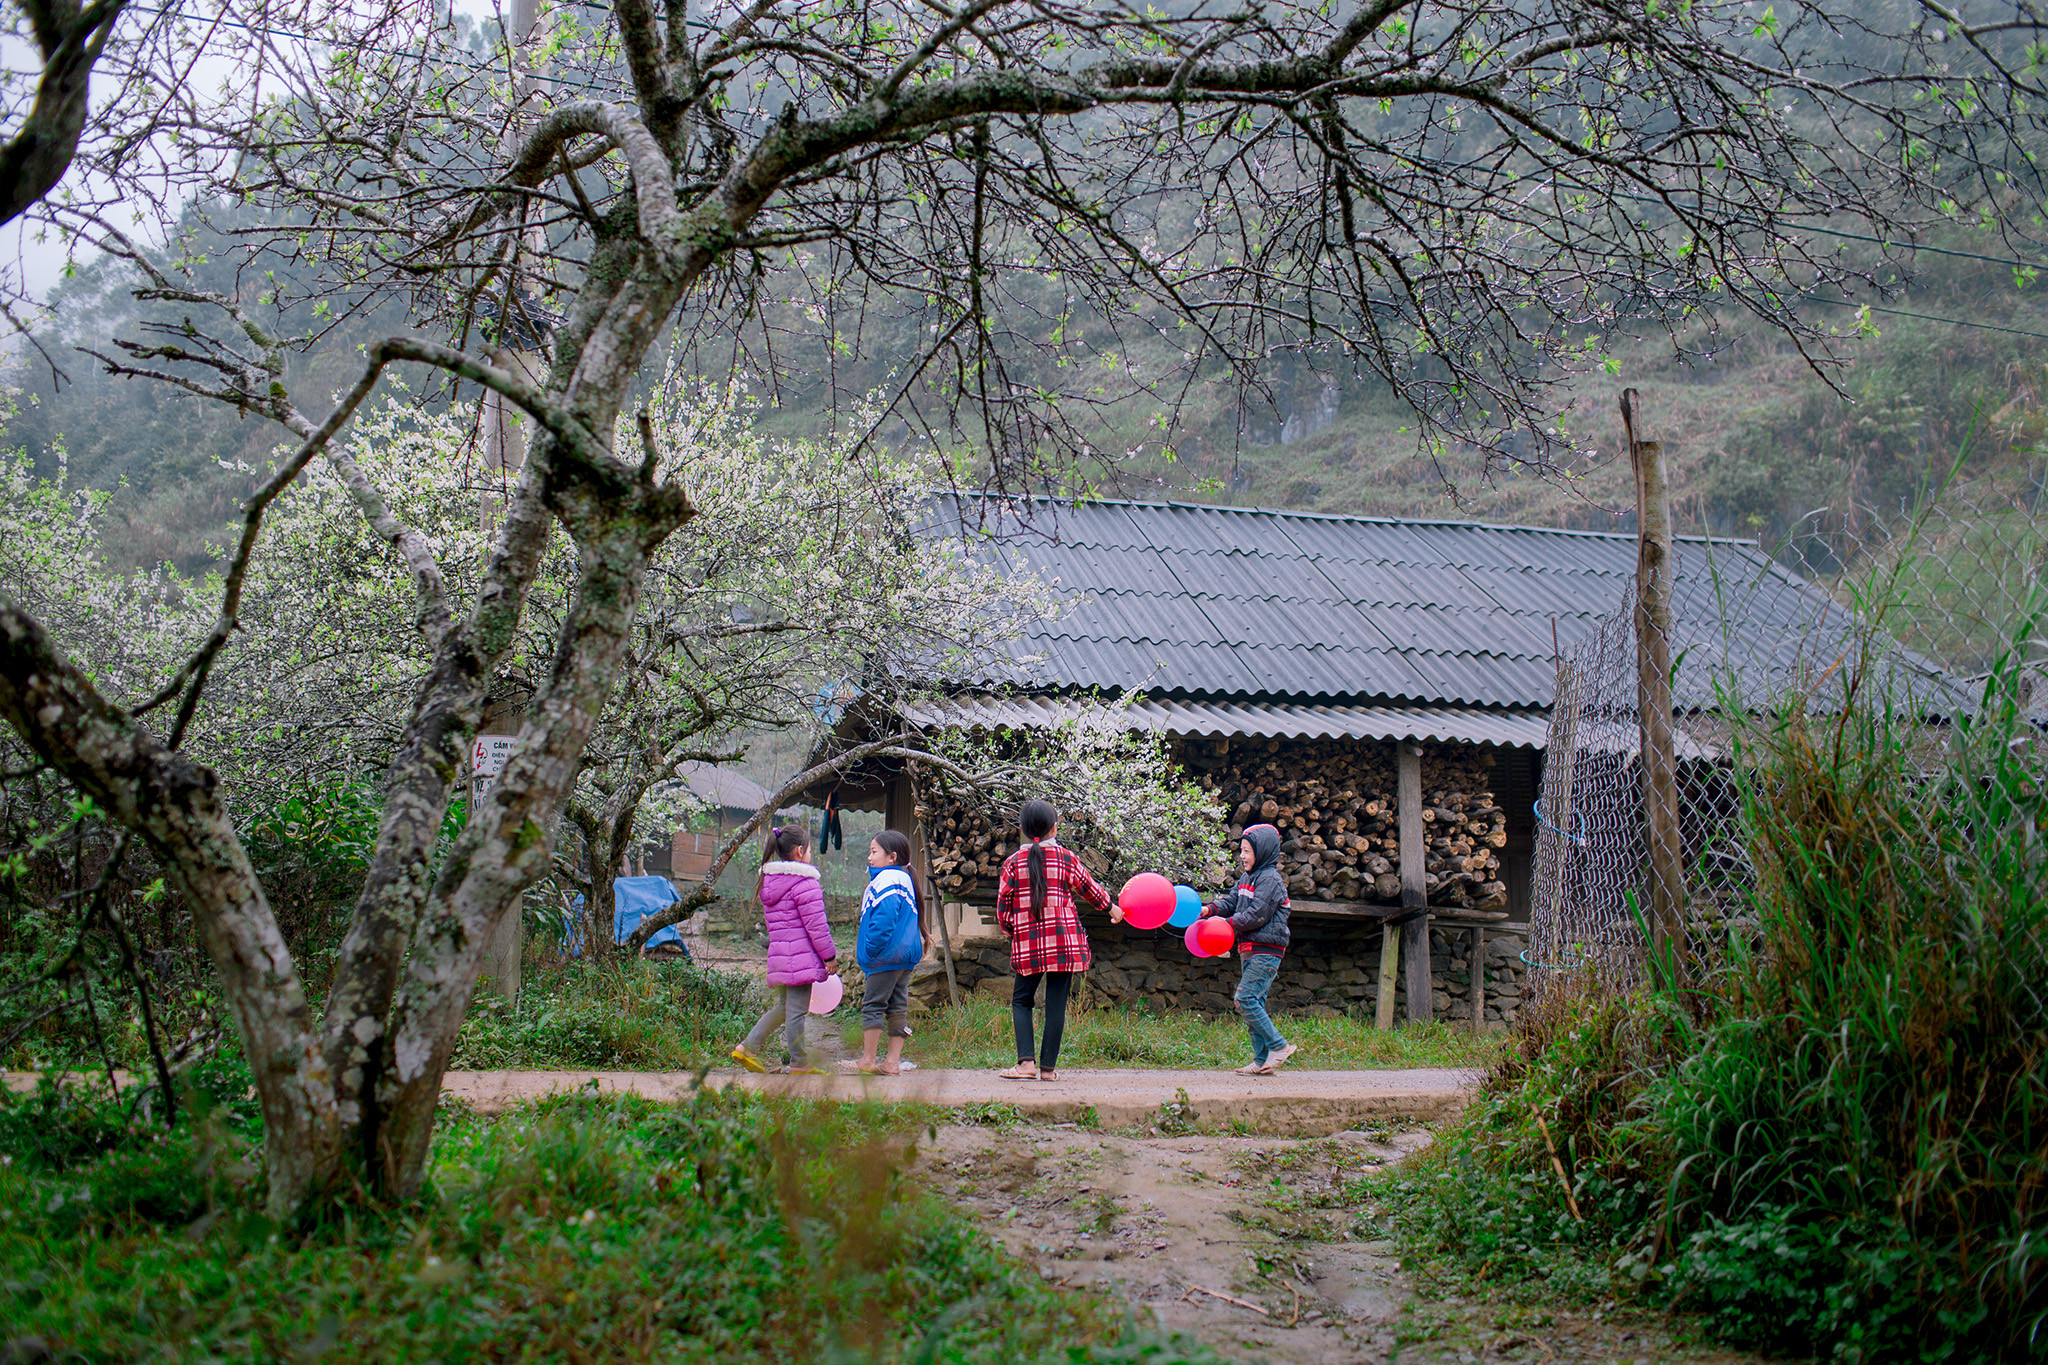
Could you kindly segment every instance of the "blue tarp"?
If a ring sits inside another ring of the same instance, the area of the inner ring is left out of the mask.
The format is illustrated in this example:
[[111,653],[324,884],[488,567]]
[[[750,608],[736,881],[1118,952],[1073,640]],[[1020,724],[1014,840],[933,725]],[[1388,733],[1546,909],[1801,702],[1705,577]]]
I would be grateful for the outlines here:
[[[613,931],[615,943],[623,943],[647,916],[681,899],[668,878],[659,876],[619,877],[614,883],[615,899]],[[577,895],[564,922],[569,936],[568,950],[571,955],[581,955],[580,927],[583,911],[583,896]],[[669,926],[652,935],[645,947],[651,949],[667,944],[685,947],[675,926]]]

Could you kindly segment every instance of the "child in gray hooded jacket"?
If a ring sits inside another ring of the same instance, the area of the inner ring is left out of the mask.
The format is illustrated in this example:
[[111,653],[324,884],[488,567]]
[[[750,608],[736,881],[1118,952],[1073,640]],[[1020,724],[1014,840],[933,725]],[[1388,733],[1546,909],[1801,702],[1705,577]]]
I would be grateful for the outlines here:
[[1241,976],[1234,998],[1247,1024],[1253,1055],[1251,1064],[1237,1069],[1238,1075],[1273,1074],[1299,1049],[1279,1034],[1264,1005],[1290,940],[1289,923],[1290,903],[1285,882],[1279,868],[1280,834],[1271,824],[1258,824],[1245,828],[1238,853],[1243,876],[1234,890],[1203,910],[1203,916],[1228,915],[1241,959]]

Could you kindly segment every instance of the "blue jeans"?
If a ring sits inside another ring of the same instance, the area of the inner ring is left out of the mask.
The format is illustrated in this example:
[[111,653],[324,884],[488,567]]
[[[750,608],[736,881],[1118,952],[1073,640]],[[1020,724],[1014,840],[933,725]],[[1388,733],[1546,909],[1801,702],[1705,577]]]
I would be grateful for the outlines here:
[[1241,975],[1234,999],[1245,1019],[1250,1037],[1254,1065],[1263,1065],[1271,1053],[1285,1046],[1286,1042],[1274,1026],[1264,1003],[1282,961],[1281,956],[1268,953],[1246,953],[1241,955]]

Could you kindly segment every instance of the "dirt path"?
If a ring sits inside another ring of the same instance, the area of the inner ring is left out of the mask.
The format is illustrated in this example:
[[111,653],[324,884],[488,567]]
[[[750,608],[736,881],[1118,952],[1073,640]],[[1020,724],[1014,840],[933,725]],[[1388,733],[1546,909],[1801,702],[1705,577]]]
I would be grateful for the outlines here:
[[1363,1227],[1342,1193],[1344,1184],[1426,1145],[1429,1135],[1416,1127],[1347,1131],[1311,1141],[1189,1133],[1123,1137],[1065,1125],[996,1129],[954,1124],[925,1146],[920,1168],[937,1187],[1052,1283],[1099,1289],[1159,1328],[1192,1336],[1233,1362],[1279,1365],[1363,1365],[1382,1362],[1541,1361],[1561,1365],[1685,1361],[1705,1365],[1756,1365],[1757,1357],[1685,1346],[1657,1319],[1542,1303],[1476,1303],[1419,1296],[1374,1228]]
[[768,1093],[849,1099],[874,1098],[921,1102],[953,1108],[993,1105],[1012,1106],[1026,1117],[1051,1122],[1074,1121],[1105,1129],[1144,1129],[1162,1126],[1315,1137],[1369,1124],[1438,1122],[1456,1115],[1480,1077],[1476,1071],[1449,1069],[1288,1071],[1272,1077],[1244,1077],[1228,1071],[1133,1069],[1064,1069],[1056,1082],[1009,1081],[982,1070],[920,1070],[893,1077],[753,1075],[733,1067],[707,1072],[535,1071],[449,1072],[443,1092],[484,1112],[494,1112],[553,1093],[588,1088],[668,1100],[685,1099],[699,1083],[712,1089],[738,1085]]

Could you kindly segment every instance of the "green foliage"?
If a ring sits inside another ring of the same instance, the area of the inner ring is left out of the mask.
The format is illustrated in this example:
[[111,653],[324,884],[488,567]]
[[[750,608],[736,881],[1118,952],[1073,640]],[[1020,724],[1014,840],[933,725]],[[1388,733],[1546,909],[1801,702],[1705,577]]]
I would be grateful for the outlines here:
[[723,1061],[726,1053],[753,1023],[757,1007],[750,978],[678,962],[622,960],[606,964],[573,963],[530,969],[518,1010],[495,999],[478,1000],[464,1024],[451,1065],[458,1069],[613,1067],[679,1071]]
[[[1674,1146],[1689,1157],[1675,1177],[1669,1214],[1684,1239],[1673,1283],[1702,1299],[1732,1335],[1759,1330],[1860,1358],[1989,1358],[2018,1354],[2048,1326],[2048,1286],[2037,1246],[2048,1223],[2048,1009],[2038,985],[2048,974],[2041,748],[2023,705],[2023,674],[2009,653],[1986,681],[1978,712],[1951,725],[1937,760],[1918,721],[1874,702],[1822,718],[1788,709],[1748,740],[1743,773],[1753,855],[1762,874],[1763,952],[1731,972],[1725,1016],[1702,1049],[1673,1072],[1667,1109]],[[1730,1268],[1741,1259],[1774,1265],[1786,1285]],[[1754,1245],[1781,1249],[1762,1259],[1742,1251]],[[2017,638],[2031,639],[2038,613]]]
[[1683,1019],[1654,997],[1585,1000],[1561,1018],[1532,1009],[1517,1038],[1520,1048],[1490,1072],[1485,1088],[1444,1140],[1401,1168],[1356,1182],[1368,1221],[1384,1217],[1410,1250],[1424,1259],[1494,1279],[1540,1278],[1565,1291],[1606,1292],[1624,1252],[1640,1239],[1656,1210],[1670,1155],[1653,1103],[1654,1087],[1687,1033]]
[[[236,1152],[202,1121],[144,1146],[86,1156],[60,1169],[0,1166],[0,1309],[12,1338],[40,1337],[50,1351],[98,1360],[241,1358],[498,1359],[1015,1362],[1207,1362],[1215,1357],[1117,1328],[1094,1301],[1047,1287],[909,1180],[917,1122],[885,1106],[774,1103],[737,1091],[671,1107],[631,1099],[557,1098],[497,1120],[457,1116],[437,1134],[428,1196],[398,1211],[343,1207],[305,1227],[278,1227],[257,1214],[260,1187],[220,1151]],[[158,1193],[111,1208],[109,1187],[120,1179]]]
[[[1702,1314],[1715,1333],[1734,1341],[1848,1361],[1999,1361],[2037,1358],[2048,1337],[2048,1284],[2040,1249],[2048,1223],[2048,1006],[2038,985],[2048,974],[2043,744],[2031,721],[2018,646],[1995,665],[1974,711],[1936,733],[1872,695],[1868,660],[1848,660],[1827,707],[1803,698],[1742,734],[1735,771],[1743,792],[1760,936],[1689,993],[1553,999],[1526,1015],[1518,1057],[1496,1070],[1483,1097],[1423,1162],[1366,1190],[1416,1257],[1463,1275],[1537,1275],[1590,1293],[1635,1293]],[[2024,646],[2041,618],[2033,611],[2009,637]]]

